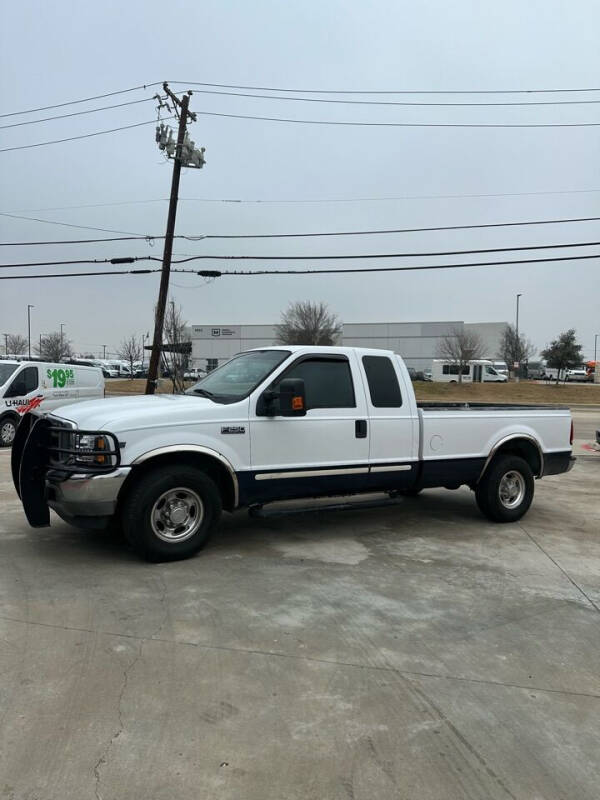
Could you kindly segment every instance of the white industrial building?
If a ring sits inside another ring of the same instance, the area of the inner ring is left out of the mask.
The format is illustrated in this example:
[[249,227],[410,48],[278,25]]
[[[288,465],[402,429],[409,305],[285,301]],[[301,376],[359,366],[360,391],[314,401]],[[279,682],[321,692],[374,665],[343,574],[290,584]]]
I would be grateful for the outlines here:
[[[457,328],[476,332],[485,344],[485,358],[497,359],[501,335],[507,322],[467,323],[460,321],[346,323],[343,328],[339,345],[390,349],[401,355],[408,365],[420,370],[430,368],[433,359],[438,357],[438,347],[441,340]],[[241,325],[223,325],[218,323],[209,325],[191,325],[187,330],[187,335],[192,343],[191,368],[213,369],[236,354],[249,349],[276,344],[276,326],[259,324]]]

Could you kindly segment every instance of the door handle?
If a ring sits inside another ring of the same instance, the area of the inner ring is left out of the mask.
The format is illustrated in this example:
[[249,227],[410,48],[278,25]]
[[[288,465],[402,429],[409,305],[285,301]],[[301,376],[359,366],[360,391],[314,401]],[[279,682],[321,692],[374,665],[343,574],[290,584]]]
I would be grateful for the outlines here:
[[355,438],[367,438],[367,420],[355,420]]

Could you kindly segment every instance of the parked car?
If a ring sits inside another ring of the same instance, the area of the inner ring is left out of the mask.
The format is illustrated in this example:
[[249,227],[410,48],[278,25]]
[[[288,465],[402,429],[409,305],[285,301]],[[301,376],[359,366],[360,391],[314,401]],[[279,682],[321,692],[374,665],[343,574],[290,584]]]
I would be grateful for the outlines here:
[[567,382],[590,382],[590,373],[586,369],[580,368],[576,368],[572,369],[566,369],[565,380]]
[[423,374],[425,382],[426,381],[432,381],[432,370],[428,369],[430,370],[424,370]]
[[482,513],[495,522],[512,522],[524,516],[533,499],[535,479],[568,471],[573,466],[571,414],[567,408],[456,403],[417,404],[408,372],[402,359],[391,351],[358,348],[294,346],[252,350],[236,356],[181,395],[162,395],[104,399],[60,408],[48,415],[30,411],[17,431],[12,456],[13,478],[29,523],[36,528],[50,525],[49,508],[79,527],[101,528],[116,517],[136,552],[152,561],[186,558],[200,549],[217,523],[223,507],[227,511],[283,499],[383,491],[415,495],[424,488],[470,486]]
[[0,361],[0,447],[12,446],[20,420],[25,413],[36,408],[49,410],[72,403],[104,396],[104,378],[100,369],[76,364],[66,364],[46,362],[8,361]]

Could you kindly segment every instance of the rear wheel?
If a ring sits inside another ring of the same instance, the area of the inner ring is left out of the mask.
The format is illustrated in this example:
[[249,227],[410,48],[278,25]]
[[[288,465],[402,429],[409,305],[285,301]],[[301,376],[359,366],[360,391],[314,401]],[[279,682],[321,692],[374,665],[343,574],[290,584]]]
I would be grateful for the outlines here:
[[11,446],[14,440],[18,422],[14,417],[10,416],[8,417],[4,417],[0,422],[0,447],[7,447]]
[[151,472],[141,477],[126,498],[121,515],[125,536],[139,555],[150,561],[167,561],[188,558],[202,548],[219,519],[222,507],[221,496],[215,483],[202,471],[193,467],[174,467],[170,466]]
[[476,490],[476,501],[482,513],[490,519],[497,522],[512,522],[521,518],[528,510],[533,499],[534,491],[534,480],[532,471],[528,463],[521,457],[508,454],[499,456],[493,461],[478,484]]

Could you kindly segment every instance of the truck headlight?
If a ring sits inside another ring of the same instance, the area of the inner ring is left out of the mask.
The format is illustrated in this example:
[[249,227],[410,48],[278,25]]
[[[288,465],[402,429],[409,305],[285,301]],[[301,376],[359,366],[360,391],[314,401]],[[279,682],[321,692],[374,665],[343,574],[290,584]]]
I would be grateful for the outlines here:
[[88,434],[81,434],[75,433],[75,450],[79,451],[75,456],[75,461],[81,463],[93,463],[101,465],[105,465],[109,463],[109,457],[101,452],[111,450],[110,443],[104,435]]

